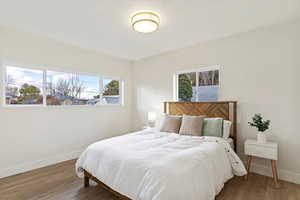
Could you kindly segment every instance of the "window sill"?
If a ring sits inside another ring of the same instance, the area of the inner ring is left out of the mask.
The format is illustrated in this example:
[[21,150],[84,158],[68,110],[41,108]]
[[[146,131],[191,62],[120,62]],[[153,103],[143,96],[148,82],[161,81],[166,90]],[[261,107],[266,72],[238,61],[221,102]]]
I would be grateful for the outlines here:
[[45,105],[7,105],[5,104],[1,107],[8,108],[85,108],[102,107],[121,107],[126,106],[123,104],[110,104],[92,105],[47,105],[49,106]]

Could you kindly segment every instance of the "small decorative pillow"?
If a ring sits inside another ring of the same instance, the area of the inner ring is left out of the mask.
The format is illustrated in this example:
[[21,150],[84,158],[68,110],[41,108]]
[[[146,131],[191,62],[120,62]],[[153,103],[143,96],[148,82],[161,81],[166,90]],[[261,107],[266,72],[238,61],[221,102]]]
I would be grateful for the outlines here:
[[209,136],[222,137],[223,133],[223,119],[221,118],[204,118],[203,123],[203,127],[202,132],[203,130],[203,136]]
[[182,119],[182,121],[179,133],[181,135],[202,136],[202,132],[203,118],[202,116],[194,116],[184,115]]
[[224,120],[223,123],[223,137],[224,139],[228,139],[230,135],[230,133],[232,122],[227,120]]
[[182,116],[168,115],[164,115],[162,122],[161,129],[160,127],[160,132],[166,132],[179,133],[180,125],[181,127]]

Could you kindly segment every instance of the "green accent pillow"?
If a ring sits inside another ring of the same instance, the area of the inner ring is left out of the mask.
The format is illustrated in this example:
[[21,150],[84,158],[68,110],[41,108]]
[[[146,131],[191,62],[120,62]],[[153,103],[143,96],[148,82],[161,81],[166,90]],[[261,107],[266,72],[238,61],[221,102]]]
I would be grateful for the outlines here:
[[209,136],[222,137],[223,133],[223,119],[221,118],[204,118],[203,123],[203,127],[202,132],[203,136]]

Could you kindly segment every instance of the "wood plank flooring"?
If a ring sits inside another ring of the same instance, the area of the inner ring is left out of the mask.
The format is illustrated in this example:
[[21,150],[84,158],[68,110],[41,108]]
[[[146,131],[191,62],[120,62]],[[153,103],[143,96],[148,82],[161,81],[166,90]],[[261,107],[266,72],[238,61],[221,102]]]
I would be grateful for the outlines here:
[[[5,178],[0,179],[0,199],[3,200],[117,200],[117,198],[110,193],[93,183],[89,188],[83,188],[83,181],[76,176],[74,165],[75,161],[72,160],[47,167]],[[235,177],[227,183],[216,199],[219,200],[294,200],[300,200],[300,185],[280,181],[280,188],[278,189],[274,188],[273,181],[271,178],[255,174],[250,174],[247,181],[240,177]]]

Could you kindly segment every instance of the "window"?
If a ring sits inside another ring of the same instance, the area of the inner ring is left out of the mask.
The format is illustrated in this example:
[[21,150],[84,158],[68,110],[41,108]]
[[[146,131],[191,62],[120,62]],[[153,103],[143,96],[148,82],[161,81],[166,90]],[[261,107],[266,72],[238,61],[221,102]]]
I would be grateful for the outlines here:
[[176,73],[175,90],[176,88],[175,99],[181,101],[217,101],[219,94],[219,69],[215,67],[213,68],[206,68],[202,70],[196,70],[189,72],[182,72]]
[[102,97],[103,103],[116,104],[120,104],[120,94],[119,87],[120,89],[120,84],[119,80],[107,79],[103,79]]
[[95,105],[99,96],[99,84],[100,78],[96,76],[85,75],[81,75],[69,73],[51,71],[47,71],[47,80],[46,84],[47,98],[46,96],[47,105]]
[[35,70],[11,66],[6,66],[5,99],[5,105],[17,104],[30,105],[34,104],[47,106],[74,105],[98,105],[113,104],[117,105],[122,103],[120,90],[121,90],[120,80],[111,78],[103,78],[100,76],[61,72],[46,70]]
[[35,70],[20,68],[18,67],[8,66],[6,70],[6,74],[5,95],[5,104],[21,104],[25,105],[32,104],[43,104],[43,70]]

